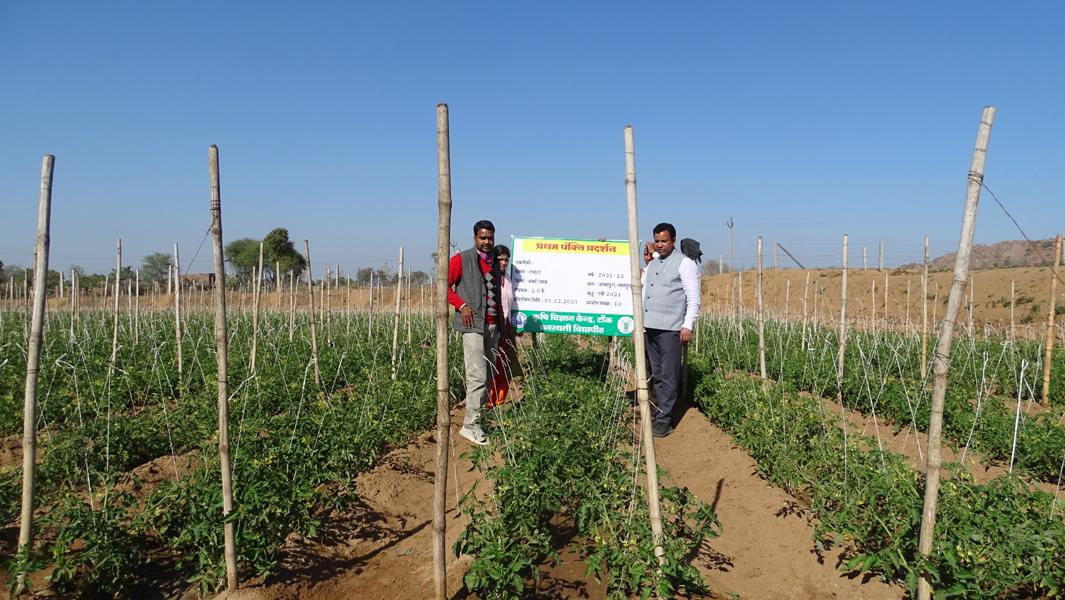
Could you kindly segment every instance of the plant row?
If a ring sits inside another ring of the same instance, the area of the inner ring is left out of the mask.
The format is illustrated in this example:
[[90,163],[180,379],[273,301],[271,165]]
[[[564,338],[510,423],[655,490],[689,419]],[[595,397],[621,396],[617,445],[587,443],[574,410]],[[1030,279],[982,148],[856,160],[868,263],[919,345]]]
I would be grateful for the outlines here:
[[691,364],[695,398],[709,419],[730,434],[757,461],[759,472],[770,481],[807,502],[815,524],[815,541],[819,549],[841,544],[847,551],[842,570],[874,574],[886,581],[903,583],[913,595],[918,577],[927,577],[939,597],[1026,597],[1059,596],[1065,589],[1065,525],[1052,497],[1011,476],[980,485],[973,482],[964,470],[955,470],[942,480],[932,553],[926,558],[917,552],[924,493],[924,476],[910,468],[900,456],[876,450],[876,441],[846,433],[836,425],[840,415],[826,414],[817,398],[796,393],[790,386],[773,384],[763,389],[759,380],[749,375],[725,374],[704,357],[695,357]]
[[605,382],[606,362],[602,349],[577,350],[572,340],[559,336],[551,336],[534,352],[532,369],[524,384],[524,400],[493,409],[485,417],[492,445],[472,451],[473,464],[491,485],[489,490],[472,489],[463,497],[462,508],[471,521],[455,545],[455,553],[475,556],[465,578],[466,588],[484,598],[519,598],[536,585],[541,567],[557,561],[564,547],[582,557],[588,573],[605,584],[609,598],[672,597],[682,591],[693,594],[706,592],[706,586],[690,559],[705,539],[716,537],[720,527],[712,509],[683,488],[661,487],[664,563],[660,568],[653,541],[645,491],[638,481],[642,476],[640,449],[634,442],[628,398],[619,390],[619,382]]
[[[772,322],[765,325],[766,366],[768,376],[791,389],[834,400],[839,390],[848,409],[890,420],[897,427],[911,426],[926,432],[930,416],[930,377],[920,378],[920,340],[895,333],[854,331],[848,332],[842,382],[837,379],[838,331],[809,327],[804,341],[799,324]],[[1065,452],[1065,429],[1060,422],[1065,413],[1057,406],[1031,413],[1023,409],[1018,421],[1016,411],[1016,397],[1023,358],[1034,359],[1024,374],[1029,386],[1038,372],[1036,358],[1043,350],[1034,344],[1017,345],[962,337],[952,350],[944,410],[944,437],[957,447],[969,447],[991,461],[1008,461],[1013,456],[1015,426],[1016,430],[1016,467],[1041,480],[1057,482]],[[736,323],[707,319],[700,322],[703,345],[700,354],[719,368],[759,373],[757,330],[753,322]],[[1065,395],[1065,354],[1057,353],[1052,378],[1061,398]],[[929,340],[929,355],[933,352],[935,340]]]
[[[185,376],[179,387],[165,379],[169,360],[143,359],[172,342],[172,327],[141,326],[143,352],[125,350],[109,377],[110,329],[102,326],[81,330],[73,337],[62,327],[47,330],[43,363],[53,365],[41,378],[41,444],[44,454],[39,467],[37,543],[31,553],[14,557],[11,571],[50,569],[49,585],[60,594],[131,596],[159,585],[158,577],[198,582],[203,591],[215,589],[224,578],[222,497],[217,444],[217,394],[214,351],[209,315],[192,315],[184,338]],[[322,386],[315,385],[306,324],[296,323],[291,343],[287,315],[264,316],[255,378],[248,373],[250,320],[232,319],[230,355],[230,450],[234,475],[234,521],[240,576],[271,573],[276,567],[282,542],[292,533],[313,537],[325,513],[355,498],[354,477],[373,464],[381,453],[431,426],[435,413],[435,359],[431,345],[421,343],[432,335],[427,317],[414,322],[412,342],[400,344],[398,378],[391,380],[391,323],[379,318],[371,330],[364,318],[353,327],[320,334]],[[0,496],[9,523],[17,507],[21,469],[8,467],[0,480]],[[133,469],[154,459],[167,477],[145,486]],[[452,365],[460,365],[461,348],[453,344]],[[122,340],[132,344],[129,322],[124,322]]]

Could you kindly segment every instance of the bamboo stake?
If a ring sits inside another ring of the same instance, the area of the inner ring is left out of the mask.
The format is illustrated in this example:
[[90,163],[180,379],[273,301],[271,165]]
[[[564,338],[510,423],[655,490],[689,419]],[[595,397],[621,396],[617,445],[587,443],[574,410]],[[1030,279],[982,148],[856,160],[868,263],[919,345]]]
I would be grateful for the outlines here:
[[1043,365],[1042,396],[1043,403],[1050,404],[1050,384],[1056,310],[1056,291],[1058,275],[1058,267],[1060,263],[1062,251],[1062,237],[1060,233],[1056,238],[1055,247],[1055,254],[1051,271],[1050,294]]
[[[988,141],[996,108],[989,106],[984,108],[968,176],[968,186],[960,239],[946,313],[934,357],[934,377],[929,428],[925,491],[919,542],[919,553],[926,558],[931,553],[938,500],[941,460],[940,452],[943,412],[953,330],[963,296],[965,284],[968,278],[970,254]],[[929,600],[932,592],[930,582],[923,576],[918,579],[918,600]]]
[[[33,537],[33,519],[36,477],[36,448],[37,392],[46,302],[45,288],[47,277],[50,242],[50,216],[54,155],[44,155],[42,162],[38,212],[38,228],[35,251],[34,303],[27,343],[27,357],[24,396],[22,493],[18,553],[29,553]],[[16,593],[21,593],[25,588],[25,574],[23,570],[18,575]]]
[[112,315],[113,321],[113,328],[112,349],[109,361],[107,377],[109,381],[112,376],[114,371],[117,358],[119,323],[119,309],[121,273],[122,258],[121,239],[116,239],[116,272],[114,293],[113,311]]
[[847,290],[848,264],[848,235],[844,233],[842,245],[842,258],[840,308],[839,331],[839,343],[837,363],[837,401],[841,409],[843,408],[842,389],[842,385],[844,373],[844,362],[847,330],[846,325]]
[[391,377],[392,381],[396,381],[397,375],[398,341],[403,285],[404,253],[403,246],[399,247],[399,266],[397,274],[395,297],[394,320],[393,329],[391,359]]
[[314,367],[315,383],[318,389],[321,390],[322,381],[320,368],[318,360],[318,353],[317,336],[315,318],[315,298],[313,284],[313,274],[308,240],[304,240],[307,268],[309,303],[309,311],[311,339],[312,361]]
[[923,382],[927,379],[927,348],[928,326],[928,274],[929,252],[929,240],[927,234],[924,238],[924,259],[922,281],[922,320],[921,343],[921,378]]
[[134,343],[135,345],[139,343],[139,332],[140,312],[139,308],[140,302],[140,288],[139,269],[135,269],[135,297],[134,320]]
[[867,247],[863,247],[863,271],[867,270],[868,267],[867,262]]
[[740,320],[745,316],[745,308],[743,294],[743,270],[741,269],[738,273],[738,300],[739,304],[738,313]]
[[250,370],[252,377],[256,376],[257,341],[259,329],[259,315],[263,274],[264,245],[261,240],[259,245],[258,266],[258,270],[254,285],[253,322],[253,326],[250,359]]
[[278,260],[275,264],[274,278],[275,306],[275,312],[280,313],[282,296],[282,274],[280,268],[280,263]]
[[884,296],[884,308],[883,319],[886,327],[888,326],[889,312],[889,303],[890,299],[889,290],[889,278],[888,273],[884,272],[883,298]]
[[973,309],[974,303],[974,275],[970,274],[968,282],[969,299],[968,304],[967,333],[970,337],[974,337]]
[[871,324],[875,332],[876,326],[876,281],[872,280],[870,283],[871,307]]
[[1011,290],[1010,313],[1010,319],[1009,340],[1011,343],[1015,342],[1015,311],[1016,289],[1016,284],[1015,280],[1011,280]]
[[368,340],[372,340],[372,326],[374,310],[374,274],[371,268],[369,287],[368,327],[367,328]]
[[756,292],[757,298],[757,320],[758,342],[759,366],[763,390],[768,386],[765,353],[764,324],[763,272],[763,240],[762,236],[758,236],[757,241],[757,278],[756,282],[757,286]]
[[933,329],[938,321],[937,320],[938,301],[939,293],[940,283],[941,282],[937,281],[934,295],[933,304],[932,317]]
[[803,310],[802,324],[801,343],[801,348],[804,352],[806,348],[807,316],[808,318],[808,294],[810,278],[810,272],[806,270],[802,302]]
[[406,340],[408,347],[412,342],[412,321],[411,288],[411,269],[407,268],[406,295]]
[[76,271],[71,268],[71,278],[70,301],[70,333],[72,339],[75,334],[75,324],[77,300],[77,286]]
[[450,405],[448,371],[448,332],[447,277],[452,203],[451,190],[448,109],[447,104],[438,104],[437,109],[438,194],[438,232],[436,262],[435,298],[441,299],[433,307],[435,333],[437,406],[436,435],[437,447],[433,507],[433,556],[435,600],[447,600],[446,577],[446,501],[450,439]]
[[174,261],[173,276],[174,274],[174,299],[175,321],[175,336],[177,367],[177,387],[180,391],[182,381],[183,369],[182,337],[181,314],[181,267],[178,243],[174,243],[173,247]]
[[640,276],[642,258],[638,242],[636,185],[633,132],[631,125],[624,128],[626,176],[625,180],[628,210],[628,219],[632,297],[635,325],[633,335],[637,382],[637,399],[639,404],[643,443],[645,451],[645,469],[647,480],[648,503],[654,550],[660,566],[665,565],[665,554],[662,546],[663,532],[660,511],[658,477],[647,385],[648,380],[643,319],[643,288]]
[[879,265],[878,270],[883,272],[884,268],[884,242],[880,240],[879,245]]
[[290,281],[289,292],[289,322],[288,337],[290,342],[292,342],[294,337],[295,305],[296,288],[294,271],[290,269],[289,276]]
[[790,279],[786,279],[785,291],[784,314],[784,320],[788,321],[790,317]]
[[[212,223],[211,229],[214,249],[214,260],[216,309],[214,332],[217,354],[219,453],[222,480],[223,514],[224,519],[233,511],[232,471],[229,455],[227,353],[228,349],[223,238],[221,215],[218,147],[212,144],[209,149],[209,171],[211,190],[210,208]],[[231,592],[237,589],[238,581],[235,542],[235,523],[228,519],[224,524],[224,550],[227,580],[227,590]]]

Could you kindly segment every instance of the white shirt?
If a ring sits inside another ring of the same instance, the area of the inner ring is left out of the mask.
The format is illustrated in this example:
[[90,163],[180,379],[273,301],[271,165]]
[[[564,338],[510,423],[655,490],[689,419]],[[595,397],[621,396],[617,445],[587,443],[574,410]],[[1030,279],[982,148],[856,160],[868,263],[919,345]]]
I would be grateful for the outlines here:
[[692,331],[701,306],[700,280],[697,263],[684,255],[678,268],[686,299],[686,310],[681,327]]

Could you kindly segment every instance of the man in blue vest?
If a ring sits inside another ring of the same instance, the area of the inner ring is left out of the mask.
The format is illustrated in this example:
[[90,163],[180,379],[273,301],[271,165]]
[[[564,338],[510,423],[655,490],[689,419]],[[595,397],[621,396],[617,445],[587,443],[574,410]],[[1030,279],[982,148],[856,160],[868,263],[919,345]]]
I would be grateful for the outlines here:
[[503,316],[500,292],[502,279],[493,254],[495,228],[491,221],[481,220],[474,225],[474,247],[450,257],[448,274],[448,302],[457,311],[452,325],[462,335],[466,380],[466,393],[464,423],[458,434],[476,445],[487,445],[488,440],[479,422],[481,408],[487,399],[488,385],[492,378]]
[[653,228],[655,250],[651,262],[646,266],[643,304],[646,345],[655,398],[653,433],[654,437],[666,437],[672,433],[672,412],[677,398],[681,367],[682,347],[690,341],[700,306],[700,283],[697,264],[676,249],[676,229],[671,223],[660,223]]

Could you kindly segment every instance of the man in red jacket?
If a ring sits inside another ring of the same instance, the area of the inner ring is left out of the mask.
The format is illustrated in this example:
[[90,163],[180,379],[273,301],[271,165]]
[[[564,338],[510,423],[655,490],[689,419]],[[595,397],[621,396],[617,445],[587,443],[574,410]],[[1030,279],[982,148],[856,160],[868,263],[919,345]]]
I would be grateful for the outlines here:
[[462,334],[466,381],[466,405],[463,425],[459,432],[462,437],[477,445],[487,445],[488,440],[479,422],[481,408],[487,398],[487,385],[491,380],[502,322],[501,277],[493,255],[495,227],[490,221],[480,220],[474,226],[474,247],[452,256],[449,262],[448,279],[449,285],[448,302],[457,312],[453,321],[454,329]]

